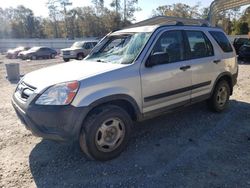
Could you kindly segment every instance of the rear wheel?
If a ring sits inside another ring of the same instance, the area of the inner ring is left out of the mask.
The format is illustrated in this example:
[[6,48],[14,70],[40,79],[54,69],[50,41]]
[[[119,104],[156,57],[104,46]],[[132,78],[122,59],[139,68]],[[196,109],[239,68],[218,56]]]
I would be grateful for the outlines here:
[[217,112],[221,112],[227,108],[229,102],[230,92],[230,87],[227,81],[226,80],[222,80],[218,82],[211,97],[208,101],[208,105],[211,110]]
[[51,54],[50,58],[53,59],[55,58],[55,54]]
[[82,60],[84,58],[84,54],[81,53],[77,55],[77,60]]
[[97,109],[87,117],[82,129],[79,140],[81,149],[89,158],[98,160],[103,161],[110,160],[120,155],[120,153],[124,150],[128,143],[131,132],[132,126],[132,121],[130,117],[126,111],[121,108],[117,106],[111,105],[107,105]]
[[36,60],[38,58],[34,55],[32,55],[31,58],[31,60]]
[[66,58],[63,58],[64,62],[69,62],[70,59]]

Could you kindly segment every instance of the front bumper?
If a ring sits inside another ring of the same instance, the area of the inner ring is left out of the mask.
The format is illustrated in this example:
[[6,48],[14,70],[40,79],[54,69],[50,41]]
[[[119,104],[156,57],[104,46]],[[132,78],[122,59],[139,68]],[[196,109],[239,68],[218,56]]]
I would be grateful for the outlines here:
[[37,105],[33,102],[29,102],[23,103],[14,94],[12,100],[12,104],[15,110],[17,115],[26,128],[31,131],[35,135],[47,139],[59,141],[73,141],[78,139],[82,125],[82,123],[88,112],[88,107],[83,107],[79,108],[71,105],[61,106],[53,106]]
[[72,55],[68,54],[70,55],[64,55],[63,53],[63,58],[68,59],[76,59],[77,57],[77,55]]

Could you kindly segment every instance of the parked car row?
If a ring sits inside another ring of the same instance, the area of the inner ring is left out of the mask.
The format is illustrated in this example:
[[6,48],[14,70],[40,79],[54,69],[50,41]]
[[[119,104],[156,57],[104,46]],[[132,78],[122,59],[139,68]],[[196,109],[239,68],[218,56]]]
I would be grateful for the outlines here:
[[34,47],[26,51],[23,51],[18,54],[18,58],[20,58],[24,60],[26,59],[30,59],[35,60],[41,58],[55,58],[56,54],[57,56],[57,51],[54,49],[46,47]]
[[25,47],[21,46],[13,49],[9,49],[6,53],[6,57],[10,59],[16,59],[17,58],[19,53],[23,51],[29,50],[31,48],[27,47]]
[[7,51],[6,56],[7,58],[14,59],[19,58],[24,60],[29,59],[36,60],[34,59],[45,58],[55,58],[56,54],[57,56],[57,51],[54,49],[47,47],[31,47],[33,48],[25,47],[16,47],[18,48],[11,49]]
[[[18,58],[25,60],[28,59],[34,60],[42,58],[55,58],[56,55],[58,55],[57,51],[54,49],[48,47],[44,47],[40,46],[30,48],[21,46],[13,49],[8,50],[6,53],[6,57],[11,59]],[[74,43],[70,48],[66,48],[61,50],[63,59],[67,63],[70,59],[74,59],[81,60],[89,54],[90,52],[98,42],[99,41],[94,40],[92,41],[79,41]]]

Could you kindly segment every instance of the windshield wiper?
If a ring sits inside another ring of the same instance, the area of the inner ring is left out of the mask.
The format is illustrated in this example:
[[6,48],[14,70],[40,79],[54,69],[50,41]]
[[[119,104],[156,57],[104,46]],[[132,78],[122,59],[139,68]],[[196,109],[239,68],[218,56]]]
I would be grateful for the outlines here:
[[97,62],[100,62],[105,63],[107,62],[101,59],[98,59]]

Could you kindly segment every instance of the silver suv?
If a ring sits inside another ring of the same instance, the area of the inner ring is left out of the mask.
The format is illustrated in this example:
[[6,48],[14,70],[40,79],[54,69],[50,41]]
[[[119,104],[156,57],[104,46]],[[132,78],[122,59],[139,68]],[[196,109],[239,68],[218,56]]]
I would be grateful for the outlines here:
[[74,59],[81,60],[85,57],[87,56],[97,43],[97,41],[78,41],[80,42],[75,42],[70,48],[66,48],[61,50],[63,56],[63,60],[66,62],[67,62],[71,59]]
[[28,129],[38,136],[48,139],[64,141],[78,140],[81,149],[89,158],[100,160],[109,160],[119,155],[128,143],[134,121],[140,121],[190,105],[205,100],[212,111],[221,112],[228,106],[230,96],[233,92],[233,88],[237,80],[238,68],[235,51],[224,32],[217,28],[201,26],[187,26],[179,25],[146,26],[127,29],[114,32],[102,39],[87,57],[83,61],[73,62],[69,64],[62,64],[46,68],[29,73],[20,81],[13,95],[12,103],[18,115]]

